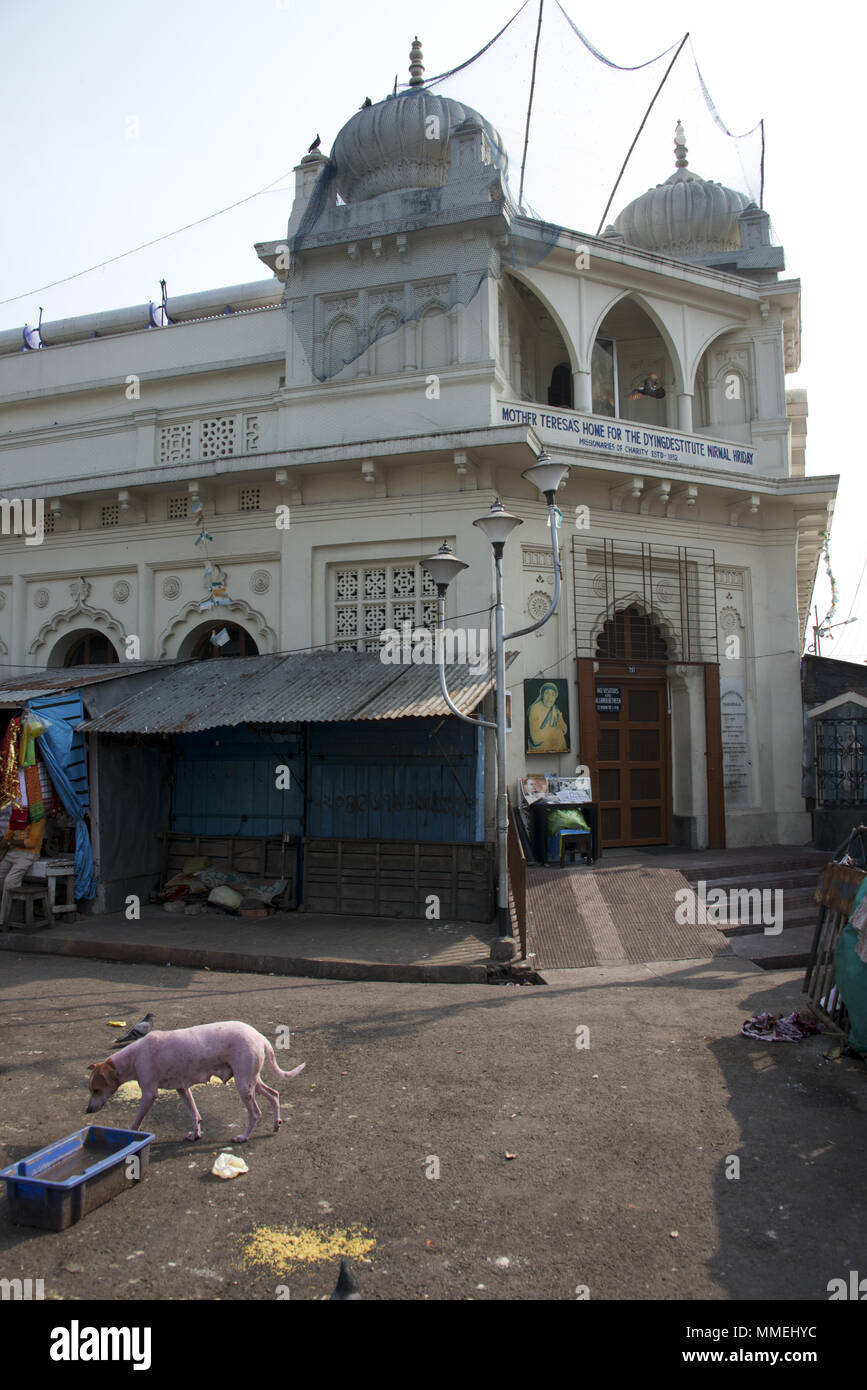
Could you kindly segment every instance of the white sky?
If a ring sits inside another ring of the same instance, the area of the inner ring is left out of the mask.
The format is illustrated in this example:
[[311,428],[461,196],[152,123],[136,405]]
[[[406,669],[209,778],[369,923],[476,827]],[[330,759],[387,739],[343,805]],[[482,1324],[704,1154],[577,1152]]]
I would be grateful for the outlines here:
[[[206,0],[152,0],[130,7],[103,0],[1,0],[0,49],[4,56],[4,214],[0,228],[0,302],[0,329],[50,320],[158,299],[161,276],[173,295],[267,278],[252,243],[284,236],[294,182],[290,171],[318,132],[325,150],[368,94],[375,102],[408,77],[408,51],[414,33],[422,39],[428,78],[468,59],[507,22],[521,0],[369,0]],[[864,77],[859,64],[867,28],[861,6],[750,0],[720,0],[716,5],[634,0],[603,6],[562,0],[571,19],[608,58],[623,65],[644,62],[680,39],[688,27],[706,83],[728,128],[743,133],[764,116],[767,145],[764,201],[786,253],[786,272],[803,283],[803,369],[786,383],[809,390],[808,474],[841,474],[831,552],[840,597],[835,622],[860,617],[823,643],[822,654],[867,661],[867,574],[854,601],[866,553],[867,483],[856,412],[863,306],[854,300],[860,270],[844,261],[860,232],[858,189]],[[551,0],[546,0],[525,196],[543,217],[593,233],[635,127],[667,64],[636,74],[614,74],[587,54]],[[684,120],[692,165],[702,176],[738,184],[733,145],[712,128],[699,98],[687,44],[637,147],[608,219],[631,198],[673,171],[673,123]],[[511,188],[517,194],[514,142],[522,137],[538,2],[532,0],[502,42],[445,88],[482,112],[502,131],[512,154]],[[147,250],[53,288],[39,289],[254,194],[284,174],[275,189]],[[830,587],[823,576],[815,592],[821,618],[828,608]]]

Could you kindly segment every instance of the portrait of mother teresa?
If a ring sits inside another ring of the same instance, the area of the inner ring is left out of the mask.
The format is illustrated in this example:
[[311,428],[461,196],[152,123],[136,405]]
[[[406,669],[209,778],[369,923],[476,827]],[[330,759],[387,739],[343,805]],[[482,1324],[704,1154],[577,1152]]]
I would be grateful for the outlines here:
[[537,697],[529,707],[526,714],[527,726],[527,753],[557,753],[569,751],[567,723],[558,706],[559,693],[558,686],[554,681],[542,682]]

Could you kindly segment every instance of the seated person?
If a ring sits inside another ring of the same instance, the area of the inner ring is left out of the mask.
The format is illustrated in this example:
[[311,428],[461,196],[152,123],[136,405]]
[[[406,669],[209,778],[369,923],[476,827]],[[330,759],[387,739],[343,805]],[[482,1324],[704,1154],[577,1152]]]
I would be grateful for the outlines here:
[[0,850],[0,884],[2,891],[0,902],[0,925],[7,925],[11,911],[10,890],[20,886],[31,865],[40,854],[46,827],[46,818],[21,824],[20,817],[13,812],[9,827],[4,836]]

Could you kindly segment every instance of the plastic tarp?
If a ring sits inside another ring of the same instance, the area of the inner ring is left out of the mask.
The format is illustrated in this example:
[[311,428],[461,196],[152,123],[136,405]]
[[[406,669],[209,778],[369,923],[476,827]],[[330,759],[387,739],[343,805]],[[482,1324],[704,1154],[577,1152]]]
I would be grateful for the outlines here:
[[[835,981],[848,1012],[850,1023],[848,1044],[857,1051],[867,1053],[867,965],[858,957],[857,948],[859,933],[850,918],[840,935],[835,957]],[[867,878],[858,890],[853,907],[853,916],[867,894]]]
[[84,819],[88,806],[86,766],[83,762],[80,736],[77,744],[73,726],[85,718],[81,695],[65,695],[61,715],[58,702],[50,697],[34,699],[28,702],[28,707],[39,713],[44,729],[38,739],[39,749],[64,808],[75,820],[74,891],[76,900],[91,899],[95,895],[96,881],[90,836]]

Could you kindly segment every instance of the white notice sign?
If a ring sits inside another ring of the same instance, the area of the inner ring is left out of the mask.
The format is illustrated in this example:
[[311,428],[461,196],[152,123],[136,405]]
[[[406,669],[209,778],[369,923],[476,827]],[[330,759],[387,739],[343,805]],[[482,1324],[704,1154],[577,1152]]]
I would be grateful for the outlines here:
[[745,686],[743,677],[734,677],[721,680],[721,713],[725,804],[732,808],[746,806],[749,801],[749,765],[747,741]]

